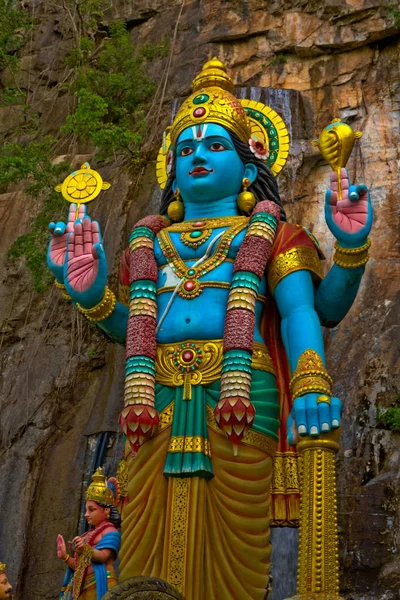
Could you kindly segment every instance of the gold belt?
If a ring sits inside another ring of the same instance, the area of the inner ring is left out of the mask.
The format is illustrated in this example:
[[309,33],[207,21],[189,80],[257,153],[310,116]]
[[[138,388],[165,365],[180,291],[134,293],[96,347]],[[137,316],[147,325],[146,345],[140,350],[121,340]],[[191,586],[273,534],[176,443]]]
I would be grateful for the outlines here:
[[[223,340],[189,341],[173,344],[157,344],[156,373],[156,382],[171,387],[177,387],[184,386],[183,400],[191,400],[191,386],[196,385],[207,385],[221,378],[223,351]],[[274,367],[271,358],[265,345],[254,341],[252,359],[252,369],[265,371],[275,375]]]
[[[86,576],[84,584],[82,588],[82,592],[86,590],[94,584],[96,580],[95,577],[95,573],[91,573],[91,574]],[[116,581],[117,579],[117,575],[115,570],[107,570],[106,573],[107,579],[112,579],[113,577]]]

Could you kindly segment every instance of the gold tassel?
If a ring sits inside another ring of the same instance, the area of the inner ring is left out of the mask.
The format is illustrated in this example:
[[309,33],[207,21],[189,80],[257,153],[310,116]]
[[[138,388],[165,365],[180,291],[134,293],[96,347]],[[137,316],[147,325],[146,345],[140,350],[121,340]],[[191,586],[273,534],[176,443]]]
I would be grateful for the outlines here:
[[191,375],[190,373],[186,373],[184,377],[183,398],[183,400],[188,401],[192,400],[192,392]]

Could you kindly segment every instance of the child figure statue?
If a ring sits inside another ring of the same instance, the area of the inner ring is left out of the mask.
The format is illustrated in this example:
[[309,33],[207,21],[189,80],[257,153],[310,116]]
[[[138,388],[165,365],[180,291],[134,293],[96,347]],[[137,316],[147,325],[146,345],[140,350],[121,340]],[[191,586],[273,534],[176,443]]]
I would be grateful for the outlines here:
[[118,530],[120,523],[120,517],[117,509],[113,490],[114,484],[107,485],[102,469],[98,468],[92,477],[92,481],[86,493],[86,511],[85,516],[90,529],[82,535],[74,537],[70,543],[73,550],[73,557],[68,553],[64,539],[62,535],[57,536],[57,555],[67,566],[67,571],[63,583],[60,600],[100,600],[106,592],[117,584],[117,576],[113,564],[118,555],[120,544],[120,534]]

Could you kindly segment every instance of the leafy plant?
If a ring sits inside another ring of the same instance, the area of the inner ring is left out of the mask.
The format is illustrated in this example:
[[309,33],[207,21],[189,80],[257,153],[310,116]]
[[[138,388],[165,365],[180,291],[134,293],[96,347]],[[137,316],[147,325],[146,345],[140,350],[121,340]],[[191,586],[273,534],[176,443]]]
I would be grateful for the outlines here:
[[16,53],[23,45],[26,35],[32,26],[32,22],[27,14],[21,8],[18,3],[12,0],[0,0],[0,70],[8,67],[14,74],[18,67],[19,63]]
[[282,53],[276,53],[274,57],[271,62],[271,64],[277,66],[285,64],[287,61],[287,57]]
[[91,59],[92,46],[91,41],[86,38],[81,39],[78,51],[74,50],[67,58],[68,65],[77,64],[77,74],[72,87],[77,99],[77,105],[74,113],[68,116],[62,129],[63,133],[72,133],[83,139],[92,140],[98,152],[98,158],[121,153],[128,156],[133,160],[137,159],[145,128],[145,106],[157,87],[146,73],[146,61],[165,54],[169,45],[164,41],[157,45],[146,45],[139,49],[132,44],[125,25],[118,21],[111,24],[109,31],[109,38],[105,40],[102,50],[96,55],[95,60]]
[[147,44],[139,48],[132,43],[125,25],[118,21],[109,26],[108,36],[99,42],[99,24],[105,12],[111,5],[109,0],[63,0],[65,15],[64,25],[73,31],[75,46],[64,60],[71,70],[61,89],[74,93],[77,103],[57,135],[43,136],[37,114],[29,105],[27,92],[20,90],[15,75],[19,62],[17,55],[32,24],[28,17],[14,0],[0,0],[0,70],[7,67],[14,76],[15,86],[10,85],[2,94],[0,105],[9,107],[18,106],[20,121],[13,129],[12,136],[23,136],[24,142],[9,141],[6,133],[0,147],[0,188],[6,189],[8,185],[26,182],[26,194],[42,199],[42,207],[33,220],[30,232],[17,238],[7,253],[11,259],[24,258],[31,273],[34,289],[39,292],[45,289],[53,279],[46,266],[46,249],[48,241],[48,223],[61,217],[67,211],[65,200],[53,189],[71,170],[67,163],[55,164],[52,159],[56,147],[66,134],[91,142],[96,149],[96,158],[101,159],[121,154],[135,162],[139,159],[139,152],[146,124],[145,117],[147,103],[157,87],[146,72],[148,62],[168,53],[168,42],[164,40],[159,45]]
[[34,289],[39,292],[44,290],[53,279],[47,268],[46,259],[46,249],[48,241],[48,223],[52,220],[61,218],[66,212],[66,206],[65,201],[60,194],[54,191],[54,187],[67,174],[70,169],[69,165],[65,162],[54,164],[51,159],[55,138],[47,136],[43,140],[26,144],[6,143],[0,150],[0,184],[18,183],[22,180],[27,180],[26,194],[35,197],[44,196],[44,202],[40,211],[33,220],[30,232],[18,237],[9,249],[8,256],[13,259],[25,257],[27,268],[30,270]]
[[394,26],[396,27],[400,27],[400,0],[391,0],[393,1],[388,1],[388,6],[387,8],[388,14],[392,16],[394,21]]
[[400,433],[400,399],[399,399],[396,406],[386,408],[382,408],[378,407],[376,416],[377,424],[385,428],[389,429],[395,433]]

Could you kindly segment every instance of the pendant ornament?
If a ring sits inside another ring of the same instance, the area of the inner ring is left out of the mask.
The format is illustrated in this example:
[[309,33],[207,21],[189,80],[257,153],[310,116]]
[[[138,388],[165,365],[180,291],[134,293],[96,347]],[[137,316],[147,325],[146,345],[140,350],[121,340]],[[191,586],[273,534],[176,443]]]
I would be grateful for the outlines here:
[[[192,224],[192,231],[181,232],[180,239],[183,244],[191,248],[196,249],[209,239],[212,234],[213,230],[209,228],[204,229],[205,223],[203,222],[196,222]],[[200,226],[199,223],[204,223]]]
[[[158,236],[160,247],[169,265],[176,276],[182,279],[182,283],[177,292],[179,296],[185,299],[191,299],[200,295],[203,290],[203,286],[199,279],[220,265],[226,260],[230,246],[235,236],[247,226],[248,218],[244,217],[235,217],[234,224],[229,227],[224,233],[218,242],[217,247],[213,255],[196,268],[188,267],[179,255],[170,238],[169,232],[176,230],[177,226],[161,230]],[[191,232],[193,225],[199,225],[197,221],[191,223]],[[223,223],[218,226],[223,227]]]

